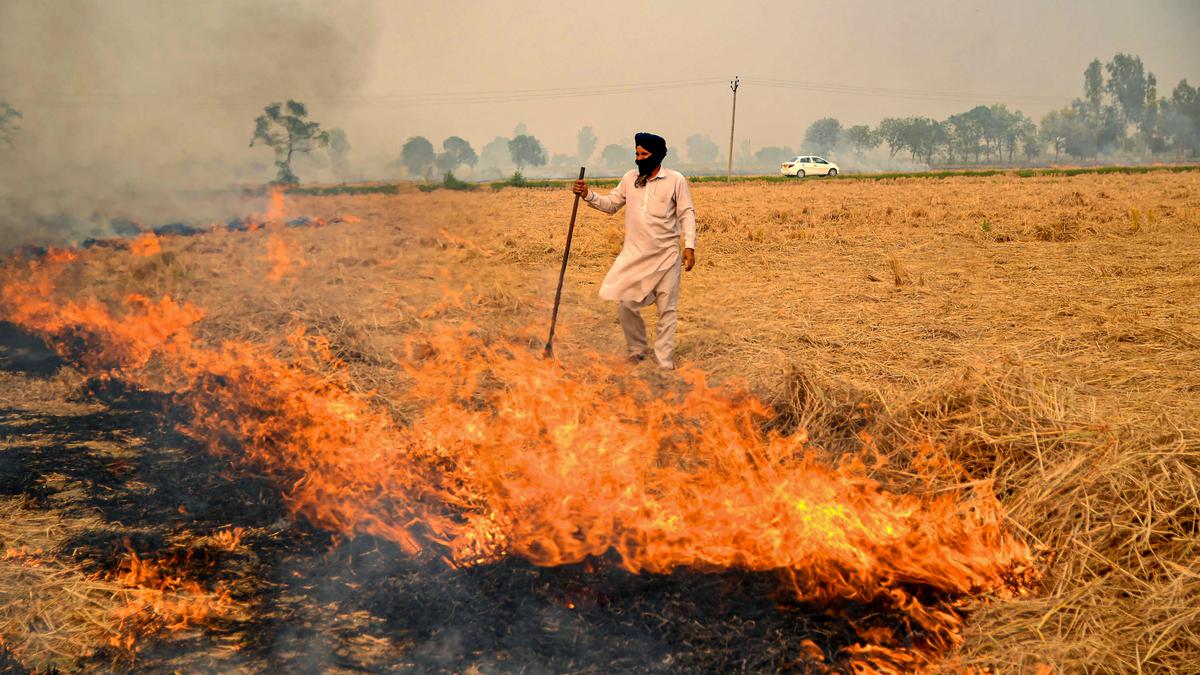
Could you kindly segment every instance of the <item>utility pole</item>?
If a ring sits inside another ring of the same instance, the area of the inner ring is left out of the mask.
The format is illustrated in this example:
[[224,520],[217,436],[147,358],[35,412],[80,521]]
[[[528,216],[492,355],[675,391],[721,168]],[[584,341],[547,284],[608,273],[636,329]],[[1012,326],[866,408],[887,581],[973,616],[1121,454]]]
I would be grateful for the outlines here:
[[736,117],[736,98],[737,92],[740,82],[740,78],[735,75],[735,79],[731,82],[730,87],[733,93],[733,105],[731,117],[731,126],[729,146],[729,152],[727,168],[727,182],[731,181],[731,177],[734,135],[734,129]]

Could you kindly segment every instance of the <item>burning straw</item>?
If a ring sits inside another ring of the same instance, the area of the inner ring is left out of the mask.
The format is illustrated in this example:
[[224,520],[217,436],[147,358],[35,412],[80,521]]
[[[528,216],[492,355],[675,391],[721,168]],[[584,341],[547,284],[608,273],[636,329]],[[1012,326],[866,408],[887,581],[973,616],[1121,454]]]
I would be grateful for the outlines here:
[[854,652],[863,662],[892,667],[923,662],[959,643],[963,619],[955,604],[975,593],[1009,593],[1020,585],[1016,575],[1029,566],[1029,549],[1008,532],[998,503],[985,482],[935,494],[904,494],[886,490],[870,475],[880,456],[851,455],[831,463],[803,434],[764,430],[769,408],[736,388],[711,388],[697,370],[684,373],[687,391],[663,398],[604,359],[571,375],[518,342],[479,339],[470,326],[440,329],[409,342],[406,371],[408,401],[420,412],[403,427],[354,391],[324,342],[298,331],[289,338],[304,358],[287,362],[240,341],[205,347],[190,332],[204,313],[195,307],[133,295],[114,305],[58,295],[54,279],[67,262],[45,261],[7,278],[0,295],[0,316],[40,336],[88,372],[170,392],[193,413],[185,432],[212,449],[275,478],[294,512],[318,527],[345,534],[368,534],[396,541],[410,554],[442,556],[452,566],[482,565],[515,554],[543,566],[566,565],[614,551],[629,572],[666,573],[676,569],[777,571],[791,599],[829,608],[854,601],[889,607],[920,636],[915,648],[895,643],[889,631],[864,631],[864,644]]

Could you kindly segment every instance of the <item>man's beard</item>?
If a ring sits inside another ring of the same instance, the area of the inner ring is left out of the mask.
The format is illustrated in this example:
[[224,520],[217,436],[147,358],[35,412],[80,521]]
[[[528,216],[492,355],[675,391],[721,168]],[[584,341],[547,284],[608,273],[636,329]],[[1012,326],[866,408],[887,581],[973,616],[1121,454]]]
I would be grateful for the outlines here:
[[643,187],[651,173],[661,164],[661,157],[651,156],[644,159],[634,159],[639,171],[639,175],[635,183],[635,187]]

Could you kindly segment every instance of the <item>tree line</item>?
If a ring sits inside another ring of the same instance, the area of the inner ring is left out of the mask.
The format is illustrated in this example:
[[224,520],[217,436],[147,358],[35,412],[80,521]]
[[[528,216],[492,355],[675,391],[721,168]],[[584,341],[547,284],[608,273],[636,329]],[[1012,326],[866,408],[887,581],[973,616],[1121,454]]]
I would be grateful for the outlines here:
[[[881,119],[875,127],[860,125],[845,127],[833,116],[814,121],[804,133],[803,153],[786,146],[767,146],[751,154],[748,142],[741,144],[738,160],[765,168],[800,154],[847,154],[862,161],[868,152],[885,145],[890,159],[900,156],[919,163],[985,164],[1027,162],[1050,156],[1057,162],[1064,155],[1080,161],[1115,155],[1156,158],[1165,156],[1194,157],[1200,154],[1200,89],[1183,78],[1168,95],[1159,95],[1157,78],[1137,56],[1117,52],[1106,64],[1095,58],[1083,72],[1083,93],[1064,108],[1050,111],[1038,121],[1001,103],[977,106],[939,120],[923,116]],[[424,136],[408,137],[392,165],[417,178],[438,179],[464,166],[485,169],[495,174],[514,167],[518,175],[531,166],[568,170],[589,163],[599,143],[590,125],[579,129],[574,153],[549,154],[540,140],[519,123],[510,137],[497,136],[477,153],[469,141],[455,134],[440,141],[440,149]],[[291,100],[267,105],[256,119],[250,145],[267,145],[274,152],[277,183],[291,184],[299,181],[292,163],[297,156],[307,157],[317,148],[326,148],[333,173],[346,177],[350,144],[344,129],[325,129],[309,118],[305,104]],[[707,136],[694,134],[683,141],[687,165],[712,169],[720,154],[720,147]],[[608,144],[599,151],[599,165],[615,171],[631,166],[633,152],[628,142]],[[12,146],[22,114],[8,103],[0,99],[0,144]],[[676,163],[683,153],[675,149]]]
[[[805,150],[824,155],[836,149],[845,150],[860,158],[868,151],[885,144],[891,158],[907,155],[912,161],[958,163],[1012,163],[1016,157],[1028,162],[1052,154],[1056,162],[1063,154],[1080,161],[1107,155],[1119,155],[1195,157],[1200,153],[1200,91],[1183,79],[1173,88],[1170,97],[1159,96],[1155,74],[1146,70],[1139,57],[1118,52],[1107,64],[1095,59],[1085,68],[1083,95],[1061,109],[1050,111],[1037,123],[1022,112],[1009,110],[1005,104],[979,105],[940,121],[927,117],[883,118],[874,129],[864,124],[843,128],[836,118],[824,118],[810,125],[805,134]],[[759,159],[773,158],[791,153],[789,148],[765,148],[759,151]]]

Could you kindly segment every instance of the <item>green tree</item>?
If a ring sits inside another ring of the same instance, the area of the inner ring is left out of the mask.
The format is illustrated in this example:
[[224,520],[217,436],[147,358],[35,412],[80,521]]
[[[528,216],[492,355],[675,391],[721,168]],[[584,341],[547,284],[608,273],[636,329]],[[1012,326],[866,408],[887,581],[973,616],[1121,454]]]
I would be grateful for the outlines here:
[[1020,128],[1020,139],[1022,151],[1026,161],[1033,161],[1041,154],[1043,146],[1038,134],[1038,128],[1035,122],[1031,119],[1026,117]]
[[982,121],[970,111],[951,115],[946,121],[946,126],[951,142],[951,155],[957,155],[964,161],[973,156],[978,163],[983,133]]
[[899,118],[886,118],[881,121],[879,127],[879,136],[888,144],[890,155],[893,159],[900,150],[907,149],[914,163],[919,159],[930,164],[935,153],[947,147],[950,139],[946,126],[930,118],[924,117]]
[[598,144],[598,140],[590,126],[583,126],[577,134],[577,150],[576,161],[581,165],[585,165],[594,152]]
[[839,142],[842,132],[842,126],[838,120],[834,118],[826,117],[813,122],[806,130],[804,142],[808,151],[823,155],[829,153]]
[[6,144],[12,146],[12,140],[19,128],[16,121],[22,117],[19,111],[4,100],[0,100],[0,140]]
[[1139,127],[1143,141],[1152,152],[1161,152],[1165,147],[1162,142],[1161,135],[1158,131],[1158,118],[1160,107],[1157,90],[1157,77],[1152,73],[1148,73],[1146,79],[1146,87],[1143,114]]
[[1165,110],[1163,114],[1162,131],[1171,148],[1178,154],[1200,154],[1200,87],[1192,87],[1184,78],[1173,90],[1171,99],[1164,101]]
[[756,163],[763,166],[776,165],[787,161],[796,156],[792,148],[784,146],[768,146],[759,149],[754,156]]
[[1058,162],[1060,154],[1065,148],[1067,133],[1067,127],[1065,117],[1065,112],[1070,112],[1069,107],[1066,111],[1052,110],[1043,117],[1040,124],[1039,136],[1042,142],[1054,148],[1054,161]]
[[508,145],[509,139],[502,136],[497,136],[483,147],[480,152],[479,163],[481,170],[493,172],[498,175],[505,175],[512,166]]
[[463,164],[474,168],[478,162],[478,157],[469,142],[459,136],[452,136],[445,139],[442,144],[443,152],[439,153],[434,161],[440,174],[444,174],[452,171]]
[[1102,102],[1104,87],[1102,65],[1101,61],[1097,58],[1090,63],[1085,70],[1084,77],[1084,88],[1087,107],[1085,113],[1092,115],[1098,115]]
[[719,147],[707,136],[695,134],[688,137],[685,142],[688,160],[692,163],[704,165],[714,163],[718,158],[720,151]]
[[994,107],[980,105],[967,112],[976,122],[980,130],[984,153],[987,161],[991,163],[993,152],[1000,152],[1000,139],[1003,134],[1004,122]]
[[1098,154],[1099,148],[1095,131],[1083,114],[1075,110],[1066,110],[1063,117],[1064,149],[1066,153],[1080,159],[1093,157]]
[[1011,112],[1003,105],[993,106],[993,113],[999,121],[1001,129],[1000,142],[1000,151],[1007,154],[1006,161],[1011,164],[1013,160],[1013,156],[1018,146],[1031,132],[1036,136],[1036,125],[1021,111]]
[[542,145],[534,136],[527,134],[522,134],[516,136],[508,142],[509,151],[518,171],[523,170],[525,166],[541,166],[547,163],[546,153]]
[[330,160],[335,173],[339,178],[345,176],[347,172],[347,161],[348,153],[351,148],[346,134],[344,130],[340,128],[329,129],[329,148]]
[[1141,122],[1146,99],[1147,80],[1142,61],[1139,57],[1118,52],[1105,67],[1108,74],[1106,89],[1112,96],[1123,121],[1127,124],[1136,124]]
[[422,136],[409,137],[402,147],[401,152],[400,162],[408,171],[410,175],[428,178],[437,158],[432,143]]
[[883,118],[877,128],[877,134],[882,141],[888,145],[890,158],[894,159],[897,153],[906,147],[904,140],[906,125],[906,120],[899,118]]
[[869,126],[865,125],[855,125],[846,129],[843,134],[843,138],[851,147],[855,155],[861,158],[866,150],[869,150],[879,146],[881,141],[877,133],[871,130]]
[[293,173],[291,163],[295,153],[309,154],[314,148],[326,146],[329,141],[329,133],[320,129],[319,122],[306,120],[307,110],[303,103],[288,99],[286,105],[276,102],[265,107],[263,114],[256,118],[254,135],[250,143],[251,148],[259,141],[273,149],[278,173],[275,184],[294,184],[298,182],[297,176]]
[[616,170],[627,167],[631,161],[632,155],[633,154],[630,148],[617,144],[609,144],[602,149],[601,154],[601,162],[608,168]]

